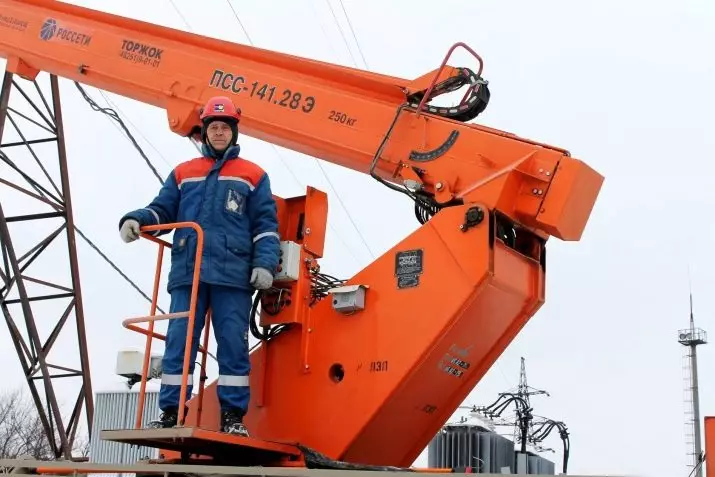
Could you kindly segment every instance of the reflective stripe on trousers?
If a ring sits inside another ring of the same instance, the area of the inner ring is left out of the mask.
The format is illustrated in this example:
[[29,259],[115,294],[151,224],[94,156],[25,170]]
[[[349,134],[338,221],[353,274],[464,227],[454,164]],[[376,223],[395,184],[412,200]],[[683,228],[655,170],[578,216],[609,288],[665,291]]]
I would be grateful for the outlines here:
[[[250,365],[248,350],[248,335],[250,311],[252,304],[252,296],[251,292],[235,288],[200,283],[196,309],[194,333],[190,355],[189,376],[187,383],[187,400],[192,396],[194,367],[197,361],[198,348],[204,326],[207,308],[211,308],[211,323],[217,343],[217,356],[219,368],[219,378],[217,392],[221,410],[226,410],[238,408],[247,411],[250,397],[249,381]],[[159,399],[159,407],[163,410],[178,407],[188,318],[170,319],[166,340],[166,345],[162,365],[162,383]],[[191,286],[172,289],[170,313],[189,311]]]
[[227,386],[240,387],[249,386],[249,376],[221,375],[219,375],[218,380],[218,386]]
[[[182,379],[182,374],[162,374],[161,379],[161,385],[169,385],[180,386]],[[189,374],[187,377],[187,385],[193,385],[193,375]]]

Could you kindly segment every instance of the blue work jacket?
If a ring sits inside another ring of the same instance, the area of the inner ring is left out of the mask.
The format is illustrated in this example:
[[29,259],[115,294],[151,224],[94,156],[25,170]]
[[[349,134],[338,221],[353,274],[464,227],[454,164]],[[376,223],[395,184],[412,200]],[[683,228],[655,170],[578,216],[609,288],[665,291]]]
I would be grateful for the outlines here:
[[[252,290],[250,279],[252,267],[262,267],[274,274],[278,265],[280,246],[276,204],[272,194],[268,175],[257,165],[238,156],[239,146],[230,147],[221,158],[212,158],[205,144],[203,150],[204,156],[181,163],[169,175],[156,197],[147,207],[130,212],[121,218],[119,226],[129,218],[137,220],[141,226],[182,222],[197,222],[204,231],[204,239],[200,277],[203,282]],[[192,283],[198,235],[190,227],[174,230],[168,290]],[[157,236],[171,231],[153,233]]]

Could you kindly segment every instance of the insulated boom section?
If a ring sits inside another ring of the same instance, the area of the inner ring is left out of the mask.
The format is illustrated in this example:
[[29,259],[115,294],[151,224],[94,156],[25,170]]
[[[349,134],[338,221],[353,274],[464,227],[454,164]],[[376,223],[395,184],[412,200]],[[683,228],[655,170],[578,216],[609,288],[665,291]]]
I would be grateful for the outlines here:
[[[479,76],[463,68],[446,67],[410,81],[226,42],[49,0],[0,0],[0,7],[5,19],[0,24],[0,55],[8,57],[8,69],[29,78],[43,70],[166,109],[171,130],[184,136],[197,132],[200,106],[210,97],[219,94],[228,95],[242,110],[241,133],[399,184],[411,181],[441,204],[479,201],[538,231],[568,240],[579,238],[601,184],[601,176],[581,162],[571,159],[565,151],[528,141],[501,132],[464,123],[447,117],[466,119],[469,109],[488,99],[488,93],[473,93],[484,87]],[[428,101],[459,86],[471,85],[465,112],[459,114],[460,108],[438,108],[418,114],[414,108],[429,91]],[[568,171],[558,185],[559,170]],[[553,206],[542,207],[550,194]]]

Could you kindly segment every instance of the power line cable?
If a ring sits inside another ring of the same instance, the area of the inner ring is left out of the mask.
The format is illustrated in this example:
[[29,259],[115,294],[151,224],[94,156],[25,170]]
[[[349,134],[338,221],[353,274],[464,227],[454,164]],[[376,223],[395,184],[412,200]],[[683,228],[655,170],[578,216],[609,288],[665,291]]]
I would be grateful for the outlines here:
[[[115,110],[110,108],[102,108],[89,96],[79,83],[74,82],[83,97],[93,110],[103,113],[114,120],[119,124],[130,141],[138,151],[161,184],[163,185],[163,181],[153,165]],[[145,293],[110,259],[75,225],[75,229],[86,242],[113,268],[134,288],[146,299],[151,303],[151,298]],[[163,313],[165,312],[158,307],[157,308]]]
[[[151,303],[151,298],[138,287],[138,285],[122,272],[120,268],[105,254],[81,231],[77,225],[73,226],[77,233],[112,267],[134,288],[146,299]],[[93,109],[104,113],[117,121],[123,128],[126,133],[148,162],[151,168],[153,167],[148,159],[131,135],[128,130],[114,110],[107,108],[100,108],[87,94],[79,84],[75,82],[75,84],[82,94],[85,100],[90,104]],[[36,189],[41,195],[43,188],[25,173],[15,167],[14,163],[3,153],[0,150],[0,158],[6,162],[12,167]],[[158,307],[161,312],[164,313],[162,309]],[[59,199],[57,202],[60,203]]]
[[326,0],[326,2],[334,19],[336,24],[350,56],[353,61],[353,64],[357,65],[357,63],[350,48],[343,30],[331,5],[329,0]]
[[176,5],[173,0],[169,0],[169,1],[174,9],[180,17],[189,30],[193,30],[192,28],[184,16]]
[[171,169],[174,167],[162,153],[141,131],[131,120],[127,114],[123,112],[117,104],[111,100],[109,98],[102,89],[96,89],[99,93],[105,100],[109,106],[110,106],[118,112],[118,116],[123,116],[124,118],[148,144],[161,158],[166,165]]
[[[356,67],[357,63],[350,49],[342,28],[329,1],[330,0],[325,0],[339,30],[348,51]],[[346,10],[342,1],[340,0],[340,3],[351,30],[359,51],[367,69],[367,63],[358,42],[357,37],[353,28]],[[318,165],[328,181],[331,187],[336,192],[336,196],[344,209],[345,209],[347,213],[347,209],[341,198],[337,192],[320,162],[316,161]],[[349,219],[361,238],[364,244],[374,259],[374,254],[363,237],[350,214],[347,214]],[[327,35],[323,29],[323,31],[327,39]]]
[[[352,224],[364,245],[373,259],[375,258],[375,254],[369,246],[365,238],[356,224],[350,213],[336,189],[333,185],[327,173],[318,159],[313,157],[334,193]],[[243,30],[251,46],[255,46],[242,23],[236,11],[231,4],[229,0],[227,2],[239,24]],[[298,183],[302,185],[287,163],[278,152],[278,150],[274,144],[270,144],[281,161],[291,173]],[[337,237],[337,230],[333,229]]]
[[[362,265],[360,261],[354,253],[349,245],[344,241],[342,237],[332,225],[330,222],[328,225],[335,234],[335,235],[345,248],[350,254],[358,265]],[[299,186],[304,188],[305,186],[298,178],[295,173],[281,155],[275,147],[274,149],[276,154],[286,168],[290,173],[293,178]]]
[[154,174],[163,186],[163,180],[157,170],[139,145],[118,114],[114,109],[100,107],[86,92],[79,83],[75,81],[74,83],[81,94],[93,110],[104,113],[109,117],[115,120],[121,127],[128,138],[138,151],[150,169]]
[[245,27],[241,21],[236,11],[229,0],[226,0],[229,6],[232,11],[234,16],[239,24],[243,32],[247,38],[250,44],[254,44],[253,43]]
[[332,182],[320,162],[316,160],[316,162],[323,173],[330,186],[335,193],[336,197],[345,211],[348,218],[355,229],[358,233],[358,235],[373,259],[375,258],[375,255],[365,239],[350,213],[349,214],[347,208],[339,194],[337,193],[337,189],[333,186]]
[[335,48],[334,49],[333,43],[330,39],[324,26],[322,21],[318,20],[319,13],[314,2],[310,0],[310,4],[316,16],[316,20],[326,40],[326,43],[329,47],[333,53],[336,60],[340,61],[340,56]]
[[[140,294],[149,302],[151,303],[152,299],[145,293],[141,290],[137,284],[133,281],[110,259],[75,225],[74,229],[89,245],[91,247],[113,268]],[[163,314],[165,313],[157,304],[157,309]]]
[[692,477],[695,473],[702,466],[705,461],[705,457],[706,455],[707,454],[703,453],[698,462],[693,468],[689,474],[688,477]]
[[364,56],[358,40],[349,17],[342,0],[339,0],[342,9],[354,39],[357,48],[365,65],[366,69],[370,70],[369,67]]

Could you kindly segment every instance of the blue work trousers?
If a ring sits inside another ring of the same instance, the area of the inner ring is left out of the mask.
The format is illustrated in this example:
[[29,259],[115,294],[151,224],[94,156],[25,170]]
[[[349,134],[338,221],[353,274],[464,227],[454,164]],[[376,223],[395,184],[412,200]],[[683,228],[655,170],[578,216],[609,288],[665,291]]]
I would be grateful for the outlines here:
[[[250,398],[249,381],[250,364],[248,349],[248,336],[250,312],[252,303],[252,294],[248,291],[235,288],[208,284],[201,282],[199,286],[187,385],[187,399],[191,396],[194,367],[197,360],[197,352],[205,322],[207,310],[211,308],[211,324],[217,343],[217,357],[219,369],[218,386],[217,392],[221,410],[225,411],[238,408],[246,412]],[[165,350],[162,365],[162,373],[159,406],[162,410],[178,409],[180,398],[180,391],[188,318],[170,319],[167,333]],[[170,313],[189,311],[190,306],[191,286],[174,288],[171,293]]]

